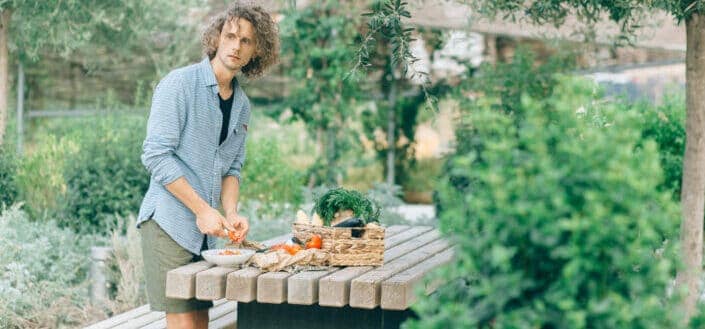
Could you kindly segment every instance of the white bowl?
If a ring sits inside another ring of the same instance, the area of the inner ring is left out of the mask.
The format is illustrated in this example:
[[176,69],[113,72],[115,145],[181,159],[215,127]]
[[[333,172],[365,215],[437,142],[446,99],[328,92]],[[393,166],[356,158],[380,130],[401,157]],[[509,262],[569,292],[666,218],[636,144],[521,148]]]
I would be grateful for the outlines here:
[[[234,267],[238,265],[246,262],[256,251],[249,249],[242,249],[228,248],[226,249],[213,249],[202,251],[201,256],[207,261],[216,265],[226,267]],[[239,252],[239,255],[221,255],[220,253],[227,250]]]

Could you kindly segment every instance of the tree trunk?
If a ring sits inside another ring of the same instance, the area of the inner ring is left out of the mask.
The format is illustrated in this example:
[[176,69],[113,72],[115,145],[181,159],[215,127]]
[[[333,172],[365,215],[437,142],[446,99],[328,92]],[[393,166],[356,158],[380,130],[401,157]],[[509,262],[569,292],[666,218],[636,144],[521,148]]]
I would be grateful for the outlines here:
[[[325,154],[324,142],[323,133],[323,128],[319,127],[316,130],[316,152],[314,155],[316,163],[317,162],[323,161]],[[311,172],[309,176],[307,187],[311,189],[318,185],[322,183],[317,179],[317,172]]]
[[325,172],[325,176],[326,184],[334,186],[340,186],[342,183],[342,179],[338,180],[336,173],[337,170],[339,170],[338,156],[336,153],[336,132],[333,128],[329,127],[325,132],[325,157],[326,161]]
[[2,13],[0,13],[0,145],[4,144],[4,138],[6,131],[8,112],[8,96],[9,74],[8,57],[9,59],[8,44],[8,31],[11,14],[11,10],[7,9],[2,9]]
[[681,199],[682,205],[681,245],[684,268],[678,273],[676,282],[678,288],[685,290],[684,310],[686,314],[686,318],[690,318],[695,312],[695,308],[700,291],[700,280],[703,252],[703,224],[705,200],[705,16],[695,13],[686,22],[687,43],[686,60],[686,96],[687,106],[686,129],[686,145],[683,163],[683,175]]
[[[386,182],[389,187],[395,184],[395,158],[396,138],[395,134],[396,130],[396,101],[397,93],[396,82],[394,78],[391,79],[391,85],[388,96],[388,100],[389,106],[388,110],[387,135],[387,141],[388,147],[386,160],[387,172]],[[393,78],[393,73],[390,74]]]

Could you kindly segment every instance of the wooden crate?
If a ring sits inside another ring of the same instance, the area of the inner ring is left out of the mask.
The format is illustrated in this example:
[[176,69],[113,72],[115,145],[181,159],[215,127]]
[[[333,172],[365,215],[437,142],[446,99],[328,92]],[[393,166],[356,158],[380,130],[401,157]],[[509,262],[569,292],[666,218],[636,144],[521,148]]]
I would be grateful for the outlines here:
[[[321,226],[315,226],[299,223],[293,223],[293,235],[301,241],[306,241],[314,234],[319,234],[322,238],[322,249],[330,254],[329,266],[382,266],[384,261],[385,240],[384,242],[385,228],[380,226],[374,227],[344,228]],[[353,237],[353,231],[360,231],[360,237]]]

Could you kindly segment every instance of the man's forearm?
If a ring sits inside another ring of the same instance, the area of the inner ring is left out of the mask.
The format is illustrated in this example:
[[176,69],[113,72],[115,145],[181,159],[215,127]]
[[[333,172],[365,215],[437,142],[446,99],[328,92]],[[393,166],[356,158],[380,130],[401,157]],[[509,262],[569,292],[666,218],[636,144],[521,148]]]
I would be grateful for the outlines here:
[[237,178],[233,176],[225,176],[222,181],[221,198],[221,202],[226,215],[237,213],[238,202],[239,196],[239,182]]
[[187,207],[197,216],[205,210],[211,207],[205,200],[203,200],[183,176],[173,182],[165,186],[167,190],[171,193]]

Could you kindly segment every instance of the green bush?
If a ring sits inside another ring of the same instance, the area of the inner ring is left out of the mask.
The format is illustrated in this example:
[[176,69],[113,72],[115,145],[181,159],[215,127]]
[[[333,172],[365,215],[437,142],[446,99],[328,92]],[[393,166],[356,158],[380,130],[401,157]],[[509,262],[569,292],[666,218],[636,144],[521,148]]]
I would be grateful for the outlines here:
[[43,222],[29,221],[27,215],[16,206],[3,211],[0,215],[0,270],[0,328],[45,328],[78,327],[87,322],[87,317],[90,313],[87,275],[90,263],[89,254],[91,244],[96,242],[96,237],[87,235],[78,235],[69,230],[58,228],[54,221]]
[[247,144],[247,157],[242,172],[241,199],[248,207],[255,207],[259,217],[272,217],[298,207],[303,200],[303,176],[301,172],[295,169],[285,161],[275,141],[263,138],[249,138]]
[[68,135],[80,143],[79,151],[69,157],[64,171],[67,189],[64,202],[64,215],[60,222],[61,226],[68,226],[79,232],[96,232],[105,233],[116,224],[116,215],[123,216],[137,212],[149,183],[149,176],[140,159],[145,132],[145,119],[140,116],[120,115],[97,119],[85,123],[90,124],[91,129],[76,129]]
[[[523,115],[523,108],[521,104],[522,95],[528,95],[538,99],[552,95],[554,86],[558,83],[555,73],[565,72],[573,67],[575,62],[572,53],[567,51],[561,51],[538,64],[537,55],[525,47],[521,46],[517,48],[516,52],[510,62],[494,64],[486,63],[481,66],[477,78],[467,79],[464,83],[486,97],[479,100],[496,109],[500,110],[520,120]],[[462,94],[462,88],[456,88],[456,93]]]
[[111,234],[110,239],[112,250],[112,254],[106,263],[107,273],[107,279],[109,287],[109,299],[108,306],[113,314],[118,314],[140,306],[148,302],[144,285],[144,265],[142,257],[142,250],[139,232],[136,226],[136,216],[131,215],[126,218],[117,216],[117,225]]
[[490,103],[473,109],[463,116],[459,129],[457,153],[449,159],[448,170],[440,183],[438,197],[442,210],[439,215],[441,231],[456,243],[456,261],[437,274],[446,282],[434,295],[424,298],[413,307],[421,318],[405,324],[405,328],[677,328],[683,326],[675,306],[678,298],[665,296],[675,271],[674,243],[677,239],[679,214],[678,207],[668,194],[657,189],[662,180],[656,143],[641,139],[640,117],[633,111],[623,111],[611,105],[592,102],[582,107],[575,106],[576,100],[590,95],[592,86],[565,80],[549,97],[537,99],[523,96],[518,107],[509,112],[499,111]]
[[413,161],[409,170],[408,169],[406,180],[402,184],[405,191],[422,192],[426,192],[433,191],[435,183],[438,179],[442,172],[443,160],[432,158],[427,159],[422,159]]
[[17,201],[18,191],[17,185],[15,177],[17,172],[17,163],[13,152],[6,147],[0,147],[0,192],[0,208],[4,205],[10,206]]
[[350,166],[347,171],[343,176],[343,181],[341,187],[363,191],[364,191],[374,188],[375,184],[386,179],[383,175],[384,169],[382,163],[375,161],[372,159],[366,159],[364,154],[359,157],[364,159],[356,160],[354,165]]
[[[149,182],[149,176],[140,161],[141,148],[145,131],[144,117],[124,114],[97,118],[74,119],[52,128],[50,132],[37,137],[36,148],[23,159],[18,176],[22,199],[26,201],[31,217],[58,217],[60,226],[69,227],[78,232],[99,232],[106,235],[117,223],[117,217],[137,212]],[[247,157],[243,173],[242,201],[262,214],[258,217],[270,217],[295,208],[302,202],[302,174],[286,161],[275,140],[249,139]]]
[[16,178],[18,186],[20,199],[25,203],[25,209],[31,218],[35,219],[46,218],[54,218],[63,211],[63,205],[61,201],[66,191],[66,181],[64,175],[64,169],[67,164],[67,160],[77,153],[80,147],[76,140],[66,137],[58,137],[52,134],[42,133],[35,137],[34,145],[20,160]]
[[658,144],[660,162],[664,172],[663,180],[660,187],[673,193],[674,200],[679,200],[682,181],[682,162],[685,149],[685,99],[681,96],[675,96],[666,98],[663,104],[657,107],[645,102],[637,104],[636,107],[642,115],[643,124],[642,138],[646,140],[653,140]]

